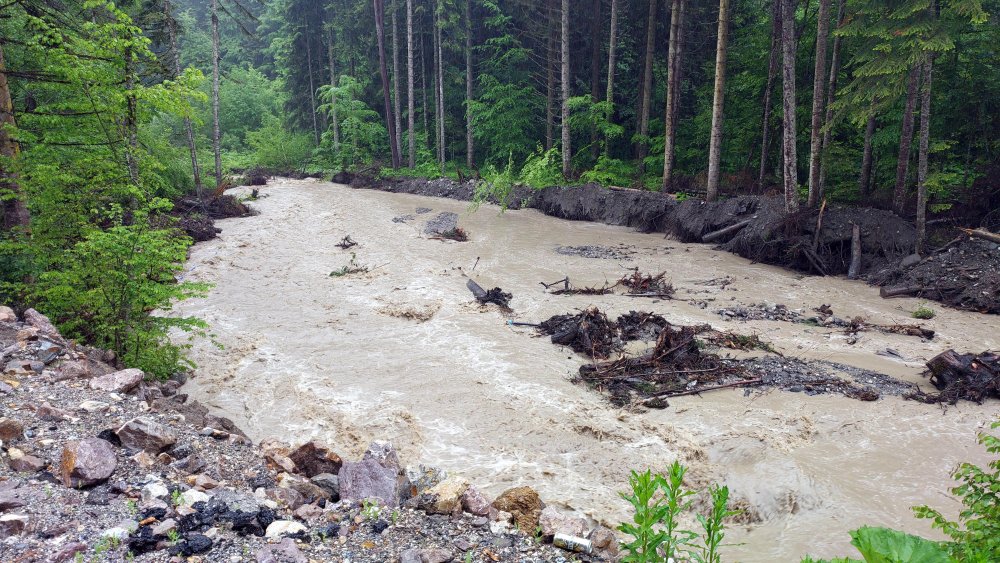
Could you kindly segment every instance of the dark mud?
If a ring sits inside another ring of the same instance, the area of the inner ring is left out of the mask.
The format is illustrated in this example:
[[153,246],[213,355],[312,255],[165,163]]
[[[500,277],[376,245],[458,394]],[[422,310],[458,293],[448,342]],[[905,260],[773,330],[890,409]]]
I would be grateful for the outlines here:
[[[569,220],[583,220],[630,227],[643,232],[663,232],[683,242],[714,242],[722,249],[755,261],[779,266],[814,275],[847,275],[852,261],[852,238],[855,225],[860,228],[860,276],[877,285],[906,282],[915,285],[910,294],[941,302],[954,308],[1000,314],[1000,249],[981,241],[972,241],[949,250],[950,255],[936,255],[914,267],[912,258],[916,240],[915,226],[893,213],[879,209],[833,205],[786,215],[781,198],[747,195],[712,203],[696,200],[679,201],[663,194],[639,190],[602,187],[592,184],[571,187],[555,186],[539,190],[517,187],[507,203],[508,208],[532,207],[548,215]],[[377,179],[369,176],[340,174],[334,180],[347,181],[353,187],[472,201],[475,195],[475,181],[458,182],[448,179],[429,180],[410,178]]]

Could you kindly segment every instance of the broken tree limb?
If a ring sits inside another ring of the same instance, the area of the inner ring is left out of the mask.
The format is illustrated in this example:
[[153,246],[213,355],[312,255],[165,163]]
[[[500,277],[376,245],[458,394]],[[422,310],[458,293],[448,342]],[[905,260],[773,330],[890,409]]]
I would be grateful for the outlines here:
[[892,287],[884,287],[880,288],[880,296],[883,298],[889,298],[906,296],[910,296],[919,292],[923,289],[918,286],[894,286]]
[[859,224],[852,224],[851,260],[848,272],[848,279],[856,279],[860,276],[862,252],[860,228]]
[[734,234],[749,225],[757,216],[753,217],[716,231],[707,234],[702,237],[702,243],[709,243],[727,236],[727,235]]
[[737,387],[753,385],[762,383],[762,379],[757,379],[745,380],[714,386],[698,388],[684,391],[657,395],[644,399],[643,403],[658,399],[664,399],[682,396],[694,395],[709,391]]
[[358,244],[358,243],[352,240],[350,235],[346,235],[338,244],[334,245],[343,249],[347,249],[354,246]]
[[466,285],[467,287],[472,293],[477,300],[480,301],[486,297],[487,293],[481,286],[472,279],[468,279]]
[[960,230],[970,236],[984,240],[1000,244],[1000,234],[992,233],[983,229],[972,229],[960,228]]
[[819,210],[812,248],[814,253],[818,250],[818,248],[821,230],[822,230],[823,218],[827,203],[827,199],[824,199]]

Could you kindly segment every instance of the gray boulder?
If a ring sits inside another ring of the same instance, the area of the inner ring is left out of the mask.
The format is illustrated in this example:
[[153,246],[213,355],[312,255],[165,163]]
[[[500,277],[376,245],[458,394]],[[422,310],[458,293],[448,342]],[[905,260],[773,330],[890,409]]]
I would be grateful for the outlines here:
[[117,460],[112,444],[100,438],[89,438],[79,441],[69,442],[65,445],[60,458],[60,475],[65,486],[74,488],[93,485],[104,481],[112,475],[117,465]]

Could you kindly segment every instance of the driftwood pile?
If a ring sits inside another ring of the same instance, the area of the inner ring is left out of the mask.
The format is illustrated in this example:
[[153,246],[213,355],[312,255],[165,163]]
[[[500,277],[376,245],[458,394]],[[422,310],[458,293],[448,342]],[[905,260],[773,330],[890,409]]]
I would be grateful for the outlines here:
[[938,394],[914,393],[908,397],[924,402],[956,404],[960,399],[980,403],[989,398],[1000,398],[1000,354],[988,351],[978,354],[961,354],[950,349],[930,359],[926,364],[930,372],[930,381],[939,390]]
[[613,284],[606,283],[599,287],[587,287],[579,288],[572,285],[568,277],[551,283],[539,282],[547,289],[562,286],[549,292],[554,295],[602,295],[613,294],[619,289],[623,289],[626,296],[671,299],[676,290],[666,277],[666,272],[655,274],[643,274],[635,267],[629,274],[625,274]]
[[512,298],[512,293],[504,292],[501,288],[496,287],[487,291],[472,279],[469,279],[466,284],[468,288],[479,303],[483,305],[493,303],[499,306],[504,310],[510,310],[510,301]]

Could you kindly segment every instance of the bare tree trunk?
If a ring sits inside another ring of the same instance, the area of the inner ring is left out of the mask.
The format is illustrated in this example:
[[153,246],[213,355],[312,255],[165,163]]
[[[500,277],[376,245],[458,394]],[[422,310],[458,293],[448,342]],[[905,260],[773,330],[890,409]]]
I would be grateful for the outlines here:
[[662,191],[667,192],[671,187],[674,163],[674,149],[676,142],[676,127],[679,104],[679,97],[681,58],[683,43],[683,19],[686,0],[673,0],[671,11],[671,23],[668,50],[668,70],[665,117],[664,167],[662,181]]
[[313,62],[311,51],[311,37],[308,31],[309,27],[307,22],[304,31],[304,38],[306,46],[307,60],[307,66],[309,82],[309,89],[310,105],[315,142],[319,145],[320,137],[316,107]]
[[918,91],[918,85],[922,66],[917,65],[910,72],[905,107],[901,127],[901,135],[897,165],[896,183],[894,189],[893,203],[895,211],[901,215],[904,211],[906,199],[906,183],[908,172],[913,132],[913,113],[915,108]]
[[[0,165],[0,193],[9,192],[13,196],[0,201],[0,230],[8,231],[18,227],[28,228],[30,221],[29,213],[14,172]],[[0,154],[5,160],[12,161],[18,156],[20,150],[17,141],[10,135],[8,128],[16,127],[16,123],[6,70],[3,45],[0,41]]]
[[[599,40],[602,34],[601,6],[602,0],[593,0],[591,19],[591,34],[592,46],[591,69],[591,100],[595,103],[599,102],[600,88],[600,67],[601,43]],[[598,140],[598,131],[596,125],[591,129],[591,152],[594,159],[598,158],[600,151]]]
[[[931,93],[933,62],[933,54],[927,53],[923,68],[923,82],[921,90],[920,129],[918,164],[916,225],[917,229],[916,253],[920,255],[923,251],[926,234],[926,213],[928,200],[927,185],[931,100]],[[932,10],[935,5],[932,1]]]
[[561,120],[561,136],[562,168],[563,176],[568,179],[571,173],[571,159],[572,155],[569,117],[570,113],[569,106],[570,91],[569,12],[569,0],[561,0],[561,79],[562,97]]
[[399,33],[397,13],[398,11],[398,0],[393,0],[392,4],[390,17],[392,29],[392,68],[393,100],[395,133],[395,140],[397,151],[400,155],[400,162],[402,151],[402,138],[400,80],[399,49]]
[[426,32],[421,37],[421,48],[420,52],[421,68],[422,113],[423,131],[426,138],[426,147],[429,153],[431,150],[431,141],[428,118],[427,80],[425,53],[426,49]]
[[614,104],[614,85],[617,49],[618,19],[617,0],[611,0],[610,25],[609,46],[606,95],[606,101]]
[[221,151],[220,146],[219,105],[219,61],[220,57],[219,50],[220,46],[219,33],[218,0],[212,0],[211,7],[212,47],[212,63],[213,67],[212,84],[213,145],[216,187],[221,186],[222,182]]
[[[330,86],[336,89],[338,81],[335,64],[334,37],[333,29],[328,27],[328,60],[330,75]],[[337,104],[335,98],[331,96],[331,115],[333,139],[333,147],[335,152],[339,152],[340,142],[340,136],[338,112]]]
[[772,15],[772,25],[771,46],[769,58],[768,74],[764,92],[763,107],[760,161],[757,183],[758,190],[763,186],[767,170],[768,156],[771,142],[770,135],[771,131],[770,124],[772,112],[772,102],[773,86],[777,77],[781,50],[782,10],[782,0],[773,0]]
[[[825,191],[826,173],[826,155],[831,141],[832,131],[831,124],[833,120],[833,104],[835,100],[837,81],[840,68],[840,51],[842,39],[838,34],[834,40],[826,98],[826,113],[824,121],[824,129],[822,139],[820,157],[820,166],[818,190],[818,199],[823,199]],[[837,30],[844,25],[846,14],[846,0],[839,0],[837,20]]]
[[438,119],[439,137],[440,141],[439,146],[439,158],[441,170],[443,174],[447,157],[446,152],[445,117],[443,52],[443,38],[440,15],[437,20],[437,59],[438,63],[437,67],[438,101]]
[[398,169],[400,165],[400,157],[396,139],[395,125],[393,116],[387,67],[386,63],[384,39],[384,0],[373,0],[374,5],[380,77],[381,77],[385,112],[385,118],[388,131],[393,169]]
[[647,32],[646,37],[646,47],[645,51],[642,94],[640,98],[640,104],[637,151],[638,166],[640,175],[644,173],[644,162],[648,149],[648,132],[652,86],[652,73],[655,51],[656,14],[658,0],[648,0]]
[[781,0],[783,8],[782,21],[782,42],[783,62],[782,67],[783,89],[783,180],[786,212],[791,213],[799,209],[797,174],[795,71],[796,46],[795,19],[796,0]]
[[411,169],[415,167],[416,139],[415,126],[414,71],[413,17],[413,9],[412,4],[413,0],[406,0],[407,50],[407,71],[408,137],[408,165]]
[[822,133],[825,97],[824,80],[826,72],[826,56],[829,31],[829,16],[830,0],[819,0],[819,8],[817,18],[817,37],[816,42],[811,126],[808,192],[807,206],[812,207],[818,204],[819,191],[820,155],[822,147]]
[[471,14],[471,0],[466,0],[465,12],[466,22],[466,107],[466,166],[471,169],[474,167],[474,146],[472,120],[473,84],[472,47],[473,24]]
[[876,116],[873,114],[868,117],[864,138],[864,144],[863,157],[859,182],[859,195],[861,203],[867,203],[870,196],[871,175],[873,159],[873,151],[872,140],[876,125]]
[[718,195],[721,159],[722,130],[724,103],[725,81],[729,16],[729,0],[720,0],[719,7],[714,95],[712,125],[710,143],[706,201],[715,201]]
[[556,45],[556,37],[558,26],[555,20],[557,8],[554,0],[548,0],[549,31],[547,47],[547,59],[546,64],[547,68],[546,128],[546,150],[550,150],[554,144],[556,84]]
[[[176,21],[172,14],[170,0],[164,0],[164,16],[167,29],[173,67],[175,78],[179,77],[182,71],[180,59],[180,54],[177,41]],[[191,158],[195,192],[200,201],[203,197],[203,189],[195,139],[193,125],[190,117],[184,116],[184,124]]]

